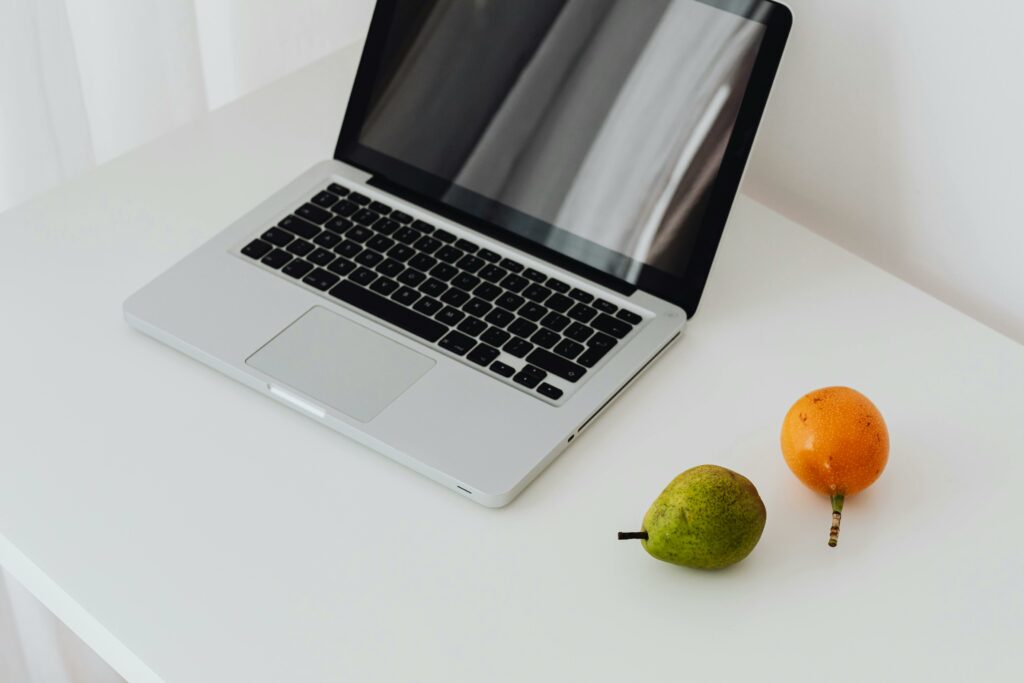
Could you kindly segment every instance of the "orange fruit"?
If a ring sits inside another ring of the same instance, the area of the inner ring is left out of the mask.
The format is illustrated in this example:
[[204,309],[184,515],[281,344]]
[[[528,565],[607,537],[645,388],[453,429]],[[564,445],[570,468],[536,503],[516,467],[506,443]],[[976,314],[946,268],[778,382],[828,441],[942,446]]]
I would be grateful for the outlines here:
[[806,394],[792,406],[784,419],[781,434],[781,447],[787,465],[804,484],[813,490],[831,496],[833,506],[833,523],[829,543],[833,548],[837,542],[839,524],[844,499],[868,487],[881,475],[888,461],[889,445],[888,430],[880,412],[866,396],[849,387],[828,387]]

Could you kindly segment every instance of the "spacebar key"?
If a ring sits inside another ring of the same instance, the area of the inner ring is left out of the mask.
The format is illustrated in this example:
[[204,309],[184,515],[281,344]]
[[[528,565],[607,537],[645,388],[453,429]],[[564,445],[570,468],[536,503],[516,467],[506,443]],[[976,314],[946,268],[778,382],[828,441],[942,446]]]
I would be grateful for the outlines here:
[[431,342],[435,342],[449,330],[446,326],[350,282],[346,279],[329,291],[331,295],[361,310]]

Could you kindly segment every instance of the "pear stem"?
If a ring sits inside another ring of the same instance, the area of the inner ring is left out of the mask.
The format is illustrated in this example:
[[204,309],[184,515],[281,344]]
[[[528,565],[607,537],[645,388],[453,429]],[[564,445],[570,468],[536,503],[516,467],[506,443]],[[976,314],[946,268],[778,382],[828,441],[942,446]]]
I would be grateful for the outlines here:
[[640,531],[638,532],[618,532],[618,540],[628,540],[635,539],[648,540],[648,531]]
[[840,528],[841,516],[844,500],[844,494],[834,494],[831,498],[833,512],[832,515],[832,521],[828,544],[831,547],[836,547],[838,542],[838,537]]

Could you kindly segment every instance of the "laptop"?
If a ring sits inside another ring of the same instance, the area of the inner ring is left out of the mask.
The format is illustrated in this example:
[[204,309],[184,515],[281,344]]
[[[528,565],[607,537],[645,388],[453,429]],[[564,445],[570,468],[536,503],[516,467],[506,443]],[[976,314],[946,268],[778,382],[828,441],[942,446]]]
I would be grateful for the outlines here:
[[314,166],[130,297],[124,304],[125,319],[139,330],[487,507],[507,505],[678,338],[687,320],[694,315],[789,33],[791,15],[783,5],[765,0],[378,0],[333,156]]

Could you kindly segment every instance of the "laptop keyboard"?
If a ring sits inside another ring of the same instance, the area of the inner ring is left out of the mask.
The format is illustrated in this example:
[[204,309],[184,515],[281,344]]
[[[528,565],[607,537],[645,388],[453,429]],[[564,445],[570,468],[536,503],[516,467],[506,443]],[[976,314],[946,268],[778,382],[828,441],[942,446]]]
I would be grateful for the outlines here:
[[240,253],[439,348],[549,401],[558,401],[565,393],[557,384],[575,385],[643,320],[640,315],[456,235],[334,182],[242,249]]

